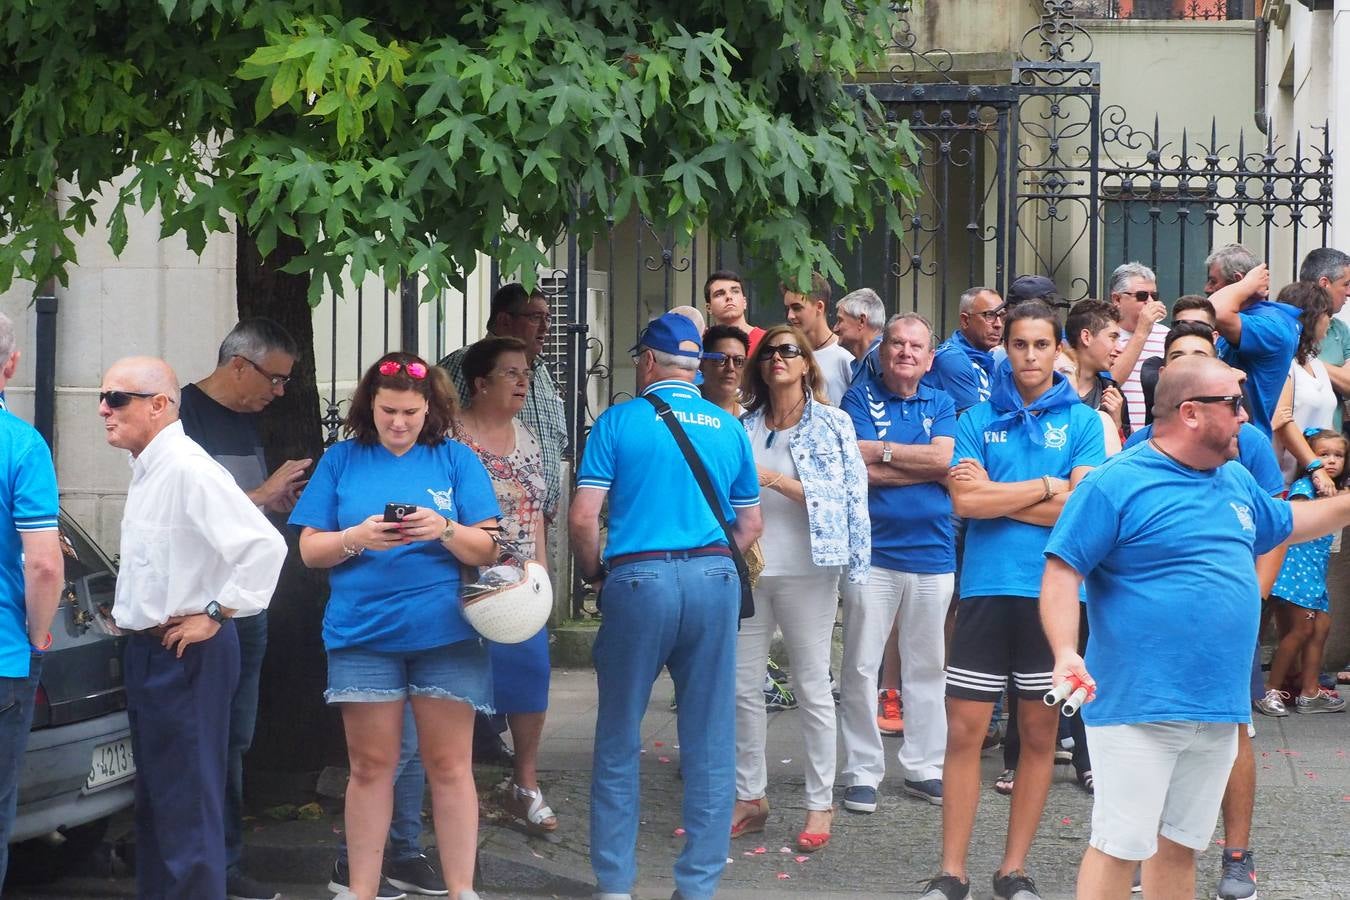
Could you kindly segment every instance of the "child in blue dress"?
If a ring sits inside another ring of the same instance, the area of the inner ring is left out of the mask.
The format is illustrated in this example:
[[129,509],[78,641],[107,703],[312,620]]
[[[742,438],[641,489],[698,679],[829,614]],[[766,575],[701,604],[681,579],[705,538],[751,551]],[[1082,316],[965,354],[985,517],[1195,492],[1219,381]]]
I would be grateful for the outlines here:
[[[1270,716],[1287,716],[1290,705],[1297,713],[1328,713],[1345,711],[1346,701],[1318,684],[1330,622],[1326,577],[1333,535],[1290,546],[1272,592],[1276,605],[1281,637],[1270,670],[1264,698],[1256,703],[1257,711]],[[1342,434],[1328,430],[1310,430],[1305,437],[1338,490],[1345,490],[1347,450],[1350,444]],[[1293,704],[1287,703],[1290,695],[1281,689],[1291,668],[1301,655],[1301,689]],[[1316,495],[1310,479],[1305,475],[1294,482],[1287,495],[1291,502],[1307,501]]]

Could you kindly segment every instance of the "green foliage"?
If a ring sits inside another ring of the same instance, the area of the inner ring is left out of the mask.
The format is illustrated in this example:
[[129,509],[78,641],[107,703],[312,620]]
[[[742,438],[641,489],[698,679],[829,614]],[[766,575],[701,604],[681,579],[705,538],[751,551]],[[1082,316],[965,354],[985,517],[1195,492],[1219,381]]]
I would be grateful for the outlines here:
[[683,0],[479,0],[438,4],[393,0],[0,0],[0,291],[14,279],[63,278],[75,255],[71,237],[90,226],[99,194],[113,201],[109,228],[114,251],[126,246],[126,206],[161,207],[163,235],[182,233],[195,250],[238,218],[268,254],[281,234],[299,238],[307,250],[288,270],[311,273],[313,298],[348,266],[354,279],[378,271],[392,287],[401,268],[420,271],[427,292],[462,283],[480,251],[494,251],[504,270],[532,274],[545,246],[570,227],[586,241],[636,210],[686,240],[701,224],[781,259],[784,274],[806,284],[812,267],[843,279],[823,240],[832,231],[850,240],[873,225],[874,210],[893,211],[914,193],[914,143],[904,124],[887,123],[876,103],[848,95],[842,84],[861,70],[880,66],[892,14],[888,0]]

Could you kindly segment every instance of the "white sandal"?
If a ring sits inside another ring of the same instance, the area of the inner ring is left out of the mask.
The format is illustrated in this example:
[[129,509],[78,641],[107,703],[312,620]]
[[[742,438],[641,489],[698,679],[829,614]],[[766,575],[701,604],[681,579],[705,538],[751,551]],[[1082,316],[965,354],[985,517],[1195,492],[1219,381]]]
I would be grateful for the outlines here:
[[531,829],[543,832],[553,832],[558,826],[556,814],[545,802],[541,789],[530,790],[511,782],[508,786],[508,806],[511,813],[524,821]]

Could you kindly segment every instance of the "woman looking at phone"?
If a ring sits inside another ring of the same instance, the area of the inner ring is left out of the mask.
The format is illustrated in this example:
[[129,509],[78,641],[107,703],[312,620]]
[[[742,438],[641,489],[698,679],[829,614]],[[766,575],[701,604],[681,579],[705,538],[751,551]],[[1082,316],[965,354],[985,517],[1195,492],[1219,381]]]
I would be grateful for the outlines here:
[[[470,346],[462,358],[462,370],[470,398],[457,420],[453,435],[472,449],[488,471],[501,512],[501,539],[515,545],[523,555],[548,568],[543,510],[547,492],[540,443],[517,417],[530,390],[531,371],[526,352],[526,344],[518,338],[492,336]],[[538,751],[546,714],[550,676],[550,664],[547,627],[520,644],[489,643],[495,711],[506,715],[514,750],[514,777],[506,789],[505,808],[534,832],[556,831],[558,818],[544,800],[537,776]]]
[[[332,569],[323,633],[328,659],[327,703],[341,705],[351,772],[346,797],[345,824],[352,891],[359,900],[375,900],[390,819],[405,700],[410,698],[432,796],[441,867],[452,898],[477,898],[472,889],[478,803],[470,765],[474,709],[491,709],[491,682],[487,649],[460,613],[460,566],[494,562],[497,548],[485,528],[495,526],[499,510],[488,475],[472,451],[447,437],[454,415],[453,393],[446,375],[412,354],[387,353],[365,373],[356,389],[344,427],[350,438],[328,448],[291,515],[290,524],[302,527],[299,548],[306,566]],[[408,507],[401,521],[384,521],[390,502]]]

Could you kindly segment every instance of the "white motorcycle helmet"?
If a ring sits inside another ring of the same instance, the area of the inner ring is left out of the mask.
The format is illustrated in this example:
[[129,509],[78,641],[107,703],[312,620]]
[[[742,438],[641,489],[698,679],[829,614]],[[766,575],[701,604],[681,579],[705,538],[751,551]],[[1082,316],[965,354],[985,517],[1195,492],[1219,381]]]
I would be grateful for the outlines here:
[[545,567],[532,559],[525,559],[508,546],[504,546],[497,564],[482,571],[477,580],[464,586],[462,593],[462,608],[465,619],[484,639],[503,644],[516,644],[528,640],[543,628],[552,609],[553,593],[549,576]]

